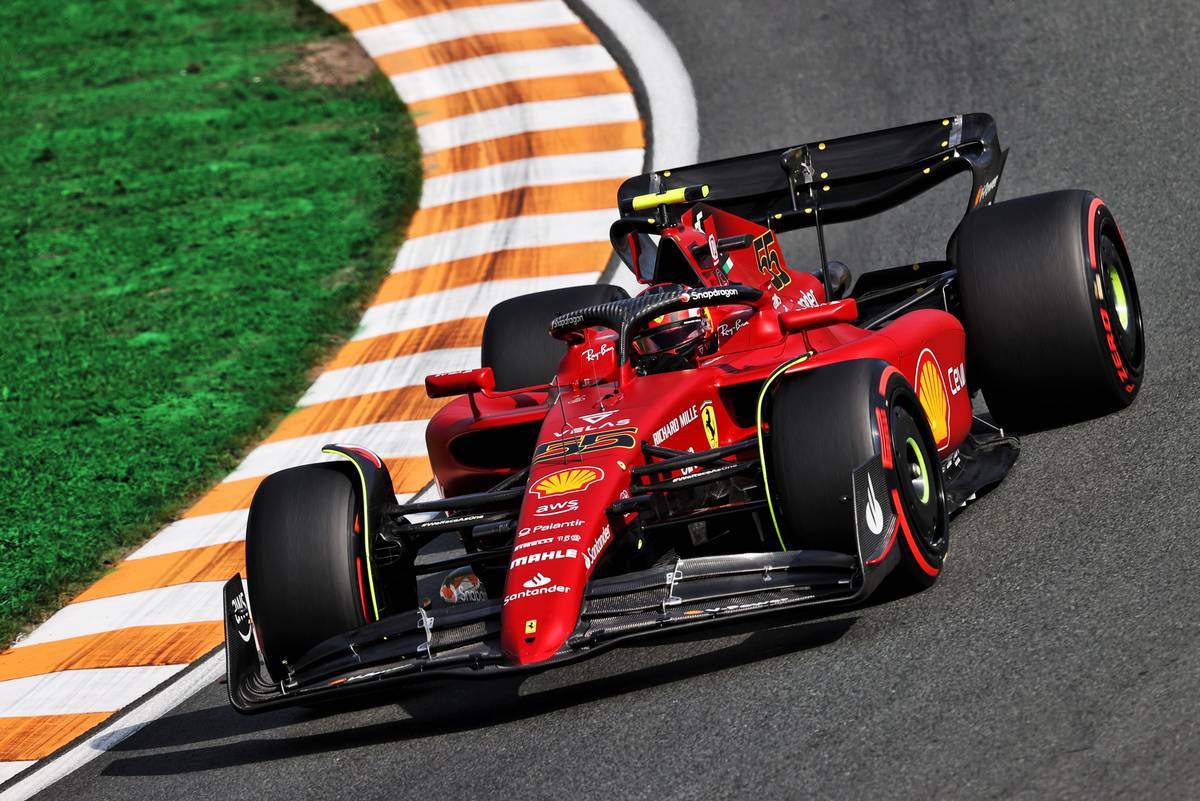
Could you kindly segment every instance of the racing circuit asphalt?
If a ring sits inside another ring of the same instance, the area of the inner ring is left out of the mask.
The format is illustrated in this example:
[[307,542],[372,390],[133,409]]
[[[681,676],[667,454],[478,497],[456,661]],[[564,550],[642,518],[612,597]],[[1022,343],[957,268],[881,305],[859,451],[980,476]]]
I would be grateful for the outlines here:
[[[1194,32],[1200,28],[1200,5],[1177,0],[1148,4],[1055,2],[1018,9],[1001,4],[754,2],[656,0],[649,8],[675,42],[695,84],[701,117],[701,158],[720,157],[967,111],[990,111],[1011,154],[999,198],[1075,186],[1093,189],[1110,203],[1129,243],[1145,310],[1150,360],[1145,388],[1128,413],[1025,437],[1022,457],[1002,487],[955,519],[949,567],[934,589],[819,621],[774,618],[765,625],[625,650],[515,685],[475,683],[424,689],[395,703],[332,714],[290,709],[246,719],[228,708],[223,686],[213,685],[42,794],[43,799],[376,798],[722,798],[762,793],[771,798],[1194,798],[1199,797],[1200,593],[1196,592],[1198,491],[1197,366],[1200,362],[1194,232],[1199,213],[1196,133],[1200,75]],[[895,258],[876,264],[844,258],[854,270],[940,256],[938,248],[912,249],[949,232],[912,210],[891,216],[884,250]],[[831,257],[854,244],[841,234],[831,237]]]

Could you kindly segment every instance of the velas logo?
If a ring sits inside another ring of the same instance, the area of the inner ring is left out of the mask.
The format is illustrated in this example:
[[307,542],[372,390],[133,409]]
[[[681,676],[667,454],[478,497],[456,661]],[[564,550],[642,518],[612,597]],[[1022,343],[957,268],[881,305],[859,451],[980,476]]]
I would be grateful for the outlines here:
[[927,416],[937,447],[941,448],[949,441],[950,417],[950,399],[940,366],[931,350],[925,348],[918,357],[914,384],[918,398]]
[[557,471],[546,476],[534,483],[531,489],[540,498],[581,492],[604,477],[604,471],[598,468],[570,468]]

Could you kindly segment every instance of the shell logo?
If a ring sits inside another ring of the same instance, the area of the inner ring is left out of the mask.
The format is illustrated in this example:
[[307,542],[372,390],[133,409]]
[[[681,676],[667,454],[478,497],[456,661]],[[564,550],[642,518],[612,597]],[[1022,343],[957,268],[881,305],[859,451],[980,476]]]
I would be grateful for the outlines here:
[[940,367],[932,351],[927,348],[920,353],[917,361],[915,386],[918,398],[927,416],[936,445],[940,449],[949,442],[950,414],[950,400]]
[[537,481],[532,487],[532,491],[540,498],[551,496],[575,493],[583,490],[604,477],[604,472],[600,468],[568,468],[550,474]]

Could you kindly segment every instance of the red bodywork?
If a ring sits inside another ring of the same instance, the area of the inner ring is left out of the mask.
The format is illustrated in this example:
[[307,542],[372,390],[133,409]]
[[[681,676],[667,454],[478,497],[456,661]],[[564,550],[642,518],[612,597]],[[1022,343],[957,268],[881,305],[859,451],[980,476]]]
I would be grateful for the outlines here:
[[[882,359],[898,368],[913,386],[925,410],[942,456],[960,446],[971,428],[972,412],[965,377],[964,329],[951,313],[927,309],[906,313],[877,331],[827,319],[853,313],[853,301],[844,301],[828,315],[821,281],[808,273],[788,270],[771,231],[720,210],[699,206],[684,214],[678,226],[663,229],[663,237],[675,240],[704,285],[745,284],[765,291],[756,306],[722,306],[709,308],[718,339],[717,351],[701,358],[695,369],[638,377],[629,363],[617,368],[614,330],[588,329],[582,342],[569,345],[552,390],[545,388],[501,394],[483,391],[453,400],[431,420],[426,438],[436,479],[446,497],[483,490],[527,466],[531,449],[534,454],[504,590],[501,646],[513,664],[535,664],[556,654],[577,625],[584,590],[601,556],[617,537],[624,521],[611,518],[605,510],[630,489],[632,468],[644,463],[641,442],[682,451],[700,451],[755,436],[760,391],[771,373],[792,362],[785,372],[811,371],[834,362],[863,358]],[[745,235],[752,244],[720,254],[715,241]]]

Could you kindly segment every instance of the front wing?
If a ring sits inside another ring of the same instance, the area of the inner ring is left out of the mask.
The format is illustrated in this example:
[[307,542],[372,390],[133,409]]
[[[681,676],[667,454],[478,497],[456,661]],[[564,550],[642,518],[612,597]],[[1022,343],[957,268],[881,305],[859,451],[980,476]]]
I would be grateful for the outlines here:
[[248,714],[295,703],[311,703],[356,692],[374,692],[408,681],[439,678],[485,678],[541,670],[597,655],[609,647],[634,639],[697,625],[754,616],[780,610],[854,603],[866,597],[892,566],[886,563],[863,568],[860,557],[825,551],[796,551],[698,557],[619,576],[593,580],[589,585],[577,627],[560,651],[547,661],[521,667],[507,663],[499,648],[501,601],[491,600],[465,604],[431,615],[420,609],[390,617],[330,639],[312,649],[281,683],[268,678],[256,649],[241,577],[234,576],[224,587],[228,690],[233,707]]

